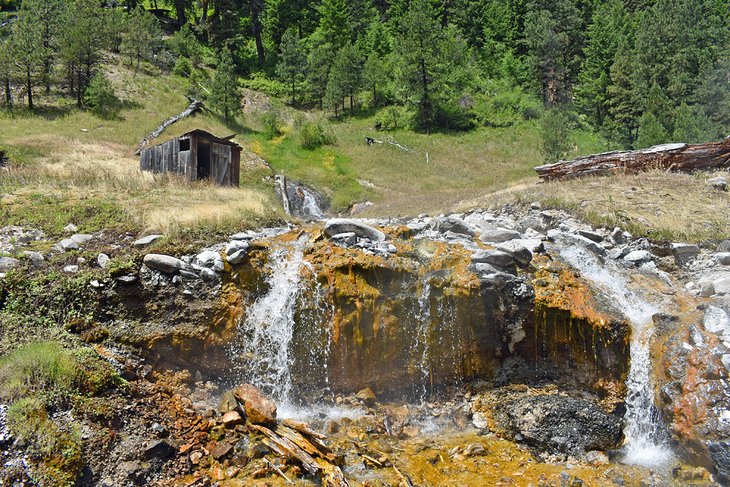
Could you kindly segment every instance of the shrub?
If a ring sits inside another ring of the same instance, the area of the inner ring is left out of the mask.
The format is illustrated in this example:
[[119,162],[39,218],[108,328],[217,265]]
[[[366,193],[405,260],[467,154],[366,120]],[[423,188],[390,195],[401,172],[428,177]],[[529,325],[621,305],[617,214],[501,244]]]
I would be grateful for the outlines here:
[[264,130],[264,132],[267,138],[270,139],[281,133],[282,124],[281,115],[280,111],[277,108],[273,107],[262,114],[261,120]]
[[393,131],[405,128],[407,124],[408,116],[402,108],[395,106],[389,106],[377,114],[374,125],[376,130],[387,131]]
[[0,360],[0,396],[5,400],[12,400],[32,395],[39,392],[47,394],[66,394],[72,390],[78,381],[79,371],[77,363],[57,342],[36,342],[21,348]]
[[191,76],[192,70],[192,64],[188,58],[184,57],[179,57],[176,61],[172,72],[176,75],[187,78]]
[[322,146],[323,145],[329,145],[334,143],[334,139],[332,135],[328,134],[321,125],[317,123],[307,122],[301,127],[300,134],[300,144],[302,148],[309,150],[313,150]]
[[114,118],[120,106],[120,102],[115,93],[112,85],[108,79],[101,73],[97,73],[92,79],[84,95],[84,103],[91,108],[93,113],[102,118]]

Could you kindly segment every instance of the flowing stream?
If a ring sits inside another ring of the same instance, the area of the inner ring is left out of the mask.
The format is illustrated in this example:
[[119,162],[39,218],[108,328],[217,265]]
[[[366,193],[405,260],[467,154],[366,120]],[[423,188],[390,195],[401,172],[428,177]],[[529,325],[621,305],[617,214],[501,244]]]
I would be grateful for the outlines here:
[[602,262],[591,253],[584,248],[566,243],[561,250],[560,254],[563,259],[581,272],[582,277],[595,284],[628,319],[632,328],[632,340],[630,346],[631,361],[627,382],[627,390],[624,435],[623,462],[648,467],[667,465],[673,457],[660,416],[654,404],[654,390],[651,378],[650,340],[654,332],[652,316],[660,310],[634,291],[620,269],[611,261]]

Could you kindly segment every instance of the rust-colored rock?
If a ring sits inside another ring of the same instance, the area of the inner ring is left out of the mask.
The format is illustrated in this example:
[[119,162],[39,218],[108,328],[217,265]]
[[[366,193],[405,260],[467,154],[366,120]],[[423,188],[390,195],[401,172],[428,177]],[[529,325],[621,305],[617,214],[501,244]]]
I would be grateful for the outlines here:
[[234,389],[232,393],[242,406],[248,421],[254,424],[275,424],[277,411],[275,403],[269,399],[257,388],[250,384],[244,384]]
[[239,412],[235,410],[233,410],[224,414],[221,419],[221,423],[228,428],[231,428],[244,422]]

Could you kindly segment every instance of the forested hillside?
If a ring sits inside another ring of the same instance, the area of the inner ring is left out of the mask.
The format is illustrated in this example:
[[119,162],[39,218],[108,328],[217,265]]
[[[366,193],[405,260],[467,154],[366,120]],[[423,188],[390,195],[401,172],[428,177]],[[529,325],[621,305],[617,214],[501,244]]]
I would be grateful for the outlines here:
[[114,109],[115,95],[100,68],[105,52],[118,53],[136,70],[145,61],[189,78],[189,96],[207,98],[210,105],[229,121],[239,116],[241,85],[287,99],[290,104],[306,108],[322,108],[336,117],[378,112],[376,127],[385,130],[408,126],[420,131],[467,130],[477,126],[506,127],[525,119],[542,117],[544,156],[553,161],[569,150],[567,134],[575,127],[599,132],[612,147],[643,147],[674,140],[696,142],[726,136],[730,122],[730,3],[726,0],[560,0],[549,2],[522,0],[317,0],[176,0],[105,2],[94,0],[4,0],[0,47],[0,77],[3,81],[2,100],[7,107],[23,104],[33,111],[36,93],[57,93],[101,113]]

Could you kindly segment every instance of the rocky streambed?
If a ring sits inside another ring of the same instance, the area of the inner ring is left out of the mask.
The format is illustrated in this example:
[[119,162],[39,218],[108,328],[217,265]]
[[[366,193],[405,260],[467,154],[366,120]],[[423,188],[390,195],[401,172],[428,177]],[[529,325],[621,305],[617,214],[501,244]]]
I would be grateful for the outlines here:
[[[133,264],[100,271],[87,289],[96,299],[92,320],[77,329],[128,381],[129,389],[108,392],[112,419],[72,418],[84,425],[87,466],[81,482],[90,485],[272,485],[324,483],[330,485],[715,485],[730,481],[728,378],[730,363],[730,264],[728,243],[709,242],[701,247],[677,242],[652,242],[616,229],[593,228],[567,214],[534,206],[526,209],[511,208],[408,220],[351,220],[340,219],[231,235],[231,239],[185,256],[144,252],[154,237],[132,243],[142,254]],[[278,415],[262,421],[246,410],[246,400],[229,392],[250,383],[258,396],[276,405]],[[315,444],[315,451],[305,451],[320,467],[313,467],[266,434],[301,436]],[[20,446],[8,447],[3,460],[19,480],[30,467]],[[72,265],[104,268],[102,255]],[[292,434],[285,420],[308,424]],[[82,247],[97,236],[91,236],[68,240]],[[23,264],[23,258],[4,262],[6,271]],[[51,252],[72,252],[61,243]]]

